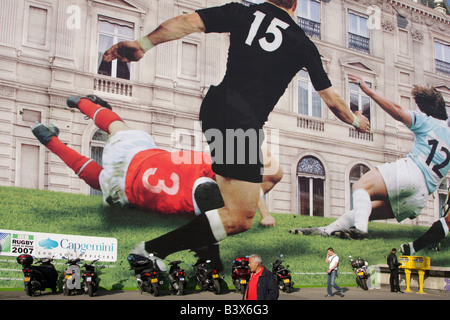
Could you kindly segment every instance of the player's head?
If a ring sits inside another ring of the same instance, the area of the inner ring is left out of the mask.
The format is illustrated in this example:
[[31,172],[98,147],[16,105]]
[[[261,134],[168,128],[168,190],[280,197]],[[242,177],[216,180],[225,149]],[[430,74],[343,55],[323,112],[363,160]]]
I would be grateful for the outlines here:
[[448,117],[446,112],[445,101],[441,93],[433,87],[430,88],[417,85],[414,85],[412,91],[412,95],[418,106],[421,111],[427,115],[441,120],[447,120]]
[[267,0],[270,2],[276,5],[289,10],[289,9],[293,9],[294,8],[292,7],[297,5],[297,0]]

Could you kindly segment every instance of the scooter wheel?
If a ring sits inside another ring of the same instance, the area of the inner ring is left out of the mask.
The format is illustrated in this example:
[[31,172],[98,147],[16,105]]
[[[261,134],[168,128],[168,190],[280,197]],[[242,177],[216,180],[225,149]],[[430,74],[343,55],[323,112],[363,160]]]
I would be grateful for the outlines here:
[[70,291],[67,286],[63,286],[63,295],[66,296],[70,295]]
[[213,290],[216,295],[222,294],[221,293],[221,289],[219,281],[216,279],[214,279],[213,282]]
[[151,291],[152,295],[156,297],[157,296],[159,296],[159,289],[157,284],[152,284],[151,287],[152,285],[152,289]]
[[94,294],[94,289],[93,285],[89,283],[87,286],[88,288],[88,293],[89,297],[92,297]]
[[25,285],[24,288],[24,290],[27,296],[32,296],[34,295],[34,291],[31,285]]
[[180,282],[178,285],[178,289],[176,291],[176,295],[178,295],[179,296],[184,294],[184,283]]

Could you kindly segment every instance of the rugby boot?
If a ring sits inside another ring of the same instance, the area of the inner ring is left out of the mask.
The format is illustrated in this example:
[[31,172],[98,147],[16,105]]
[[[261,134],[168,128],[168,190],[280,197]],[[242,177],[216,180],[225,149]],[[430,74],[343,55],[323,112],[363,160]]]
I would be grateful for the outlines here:
[[413,248],[412,243],[401,244],[400,251],[401,251],[403,255],[409,256],[413,256],[415,253],[414,249]]
[[368,233],[360,230],[354,227],[349,227],[351,228],[338,230],[332,233],[331,235],[334,236],[338,237],[342,239],[348,239],[363,240],[368,239]]
[[329,235],[329,234],[325,232],[324,227],[314,227],[310,228],[301,228],[291,229],[289,232],[289,233],[302,235],[318,235],[328,237]]
[[211,260],[211,264],[220,272],[224,270],[224,266],[220,258],[220,253],[219,243],[214,244],[203,247],[194,249],[191,250],[195,252],[195,256],[204,261]]
[[47,126],[37,121],[36,122],[35,126],[31,126],[31,130],[34,135],[43,145],[47,145],[50,141],[53,136],[58,137],[59,133],[59,129],[53,124],[48,124]]
[[81,96],[71,96],[67,99],[66,103],[68,107],[73,108],[75,108],[79,109],[78,104],[80,103],[81,99],[87,99],[91,101],[96,104],[108,109],[112,110],[112,108],[109,104],[109,103],[95,95],[87,95],[83,97]]
[[145,248],[145,242],[141,242],[132,250],[131,250],[127,259],[131,266],[132,265],[137,261],[139,261],[143,258],[146,258],[152,260],[157,265],[159,269],[163,272],[167,271],[167,268],[163,260],[155,255],[155,254],[147,252]]

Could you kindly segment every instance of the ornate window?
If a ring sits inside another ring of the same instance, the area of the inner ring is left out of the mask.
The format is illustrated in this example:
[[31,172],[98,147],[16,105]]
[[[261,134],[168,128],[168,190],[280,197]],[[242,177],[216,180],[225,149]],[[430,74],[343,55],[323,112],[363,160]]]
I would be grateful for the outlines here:
[[350,172],[349,178],[350,186],[350,206],[352,210],[353,208],[353,194],[352,190],[353,188],[353,184],[359,180],[362,176],[370,170],[368,167],[362,164],[358,164],[353,167]]
[[105,17],[99,17],[98,59],[98,74],[123,79],[130,80],[130,63],[122,62],[117,60],[107,63],[102,60],[104,52],[114,45],[121,41],[132,40],[134,39],[134,24],[127,22]]
[[348,18],[349,16],[349,48],[366,53],[370,53],[370,38],[368,24],[367,25],[368,18],[362,15],[350,12]]
[[[102,159],[104,147],[105,143],[109,137],[107,133],[101,130],[97,130],[94,134],[91,140],[91,156],[90,158],[92,159],[101,166],[102,166]],[[91,188],[90,190],[90,194],[93,195],[102,195],[102,192]]]
[[310,79],[308,72],[305,70],[301,70],[298,75],[298,113],[304,115],[317,117],[322,118],[322,113],[321,100],[320,96],[314,88]]
[[304,31],[308,36],[318,38],[320,39],[321,35],[321,25],[320,6],[320,2],[315,0],[298,0],[298,24]]
[[450,76],[450,45],[442,42],[437,41],[435,42],[436,62],[436,72]]
[[[367,117],[370,121],[371,117],[370,116],[370,107],[371,103],[370,101],[370,97],[366,95],[358,85],[354,83],[349,83],[350,91],[350,107],[353,112],[357,111],[361,111],[363,115]],[[371,87],[371,83],[367,83],[369,87]]]
[[300,215],[319,216],[324,216],[324,191],[325,171],[321,162],[316,157],[308,156],[301,159],[297,167],[298,185],[298,210]]
[[439,201],[439,217],[442,217],[443,213],[442,206],[443,206],[446,199],[447,195],[450,191],[450,179],[446,178],[447,179],[444,179],[442,183],[439,187],[438,189]]

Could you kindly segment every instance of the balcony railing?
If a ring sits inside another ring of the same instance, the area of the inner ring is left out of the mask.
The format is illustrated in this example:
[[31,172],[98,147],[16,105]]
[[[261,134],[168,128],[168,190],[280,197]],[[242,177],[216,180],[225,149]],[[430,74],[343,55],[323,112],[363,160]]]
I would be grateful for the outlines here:
[[362,133],[358,131],[353,128],[349,128],[349,137],[352,138],[360,140],[368,141],[373,142],[373,133]]
[[93,90],[109,93],[123,96],[132,97],[133,93],[132,91],[133,89],[132,85],[128,83],[122,82],[114,78],[104,78],[96,77],[94,80]]
[[448,76],[450,76],[450,63],[440,60],[436,59],[436,72],[445,74]]
[[321,35],[321,23],[307,19],[299,17],[299,25],[304,31],[308,36],[320,39]]
[[370,47],[369,43],[370,43],[369,38],[358,35],[357,34],[349,33],[349,48],[366,53],[370,53]]
[[324,132],[325,126],[324,121],[301,117],[297,117],[297,127],[300,128],[307,129],[315,131]]

